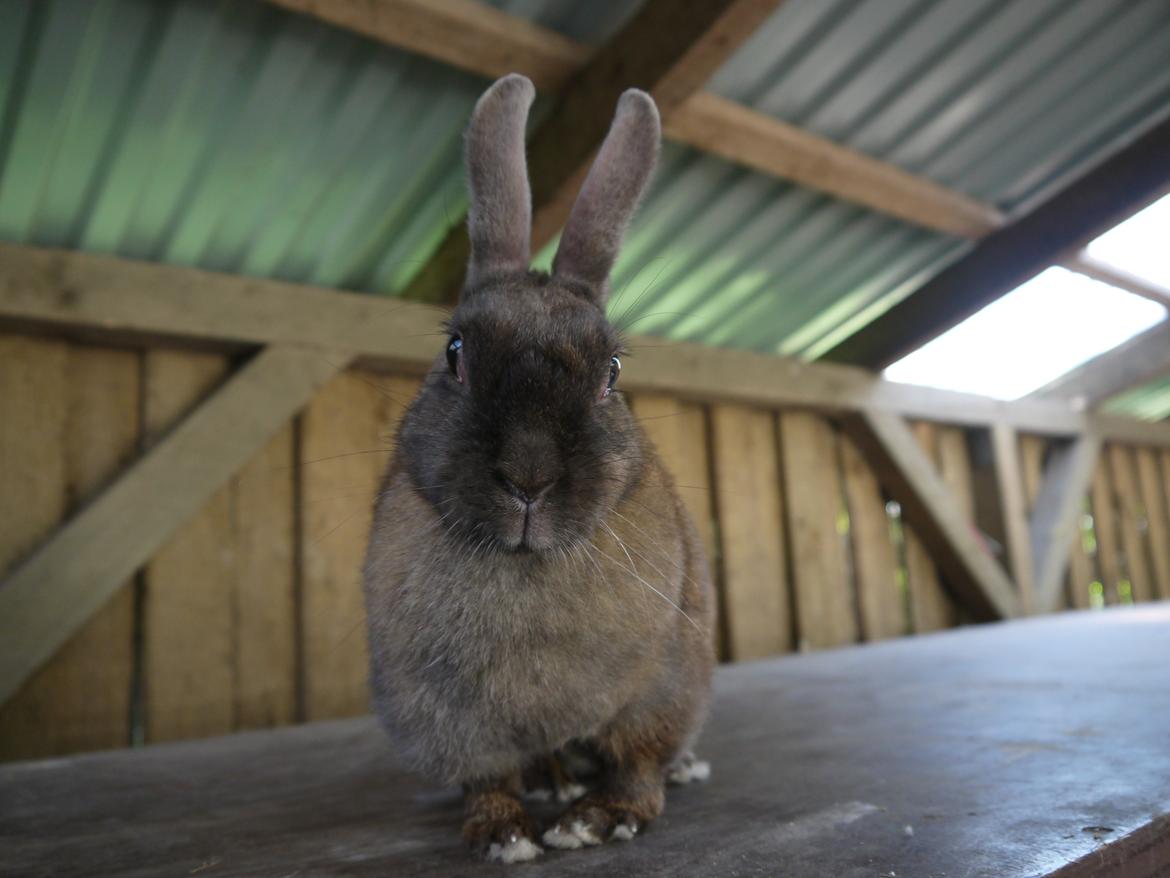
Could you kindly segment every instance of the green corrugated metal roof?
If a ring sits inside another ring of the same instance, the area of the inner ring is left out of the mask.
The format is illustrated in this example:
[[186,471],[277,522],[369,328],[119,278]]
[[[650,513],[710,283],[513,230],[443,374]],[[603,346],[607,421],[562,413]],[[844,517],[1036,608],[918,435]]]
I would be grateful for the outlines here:
[[[0,0],[0,240],[73,248],[393,295],[407,283],[466,207],[460,157],[462,127],[486,81],[252,0],[212,3],[205,0]],[[1162,0],[789,0],[713,79],[711,89],[1010,210],[1031,199],[1170,107],[1170,5]],[[614,311],[631,331],[811,357],[898,299],[968,245],[668,143],[655,182],[615,273]],[[638,3],[526,0],[494,4],[586,42],[602,41],[630,15]]]

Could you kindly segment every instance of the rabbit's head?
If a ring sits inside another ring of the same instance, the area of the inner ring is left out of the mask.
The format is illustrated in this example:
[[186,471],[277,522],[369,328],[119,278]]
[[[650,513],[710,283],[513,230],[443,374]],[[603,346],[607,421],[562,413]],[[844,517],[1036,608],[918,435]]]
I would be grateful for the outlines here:
[[471,251],[465,287],[449,322],[449,338],[414,405],[404,419],[399,439],[403,462],[417,490],[433,505],[444,526],[481,548],[515,552],[546,552],[589,539],[614,504],[634,484],[643,463],[640,437],[629,410],[614,389],[620,370],[620,340],[605,314],[609,275],[627,226],[656,161],[660,137],[659,113],[648,94],[631,90],[622,95],[611,128],[566,223],[551,274],[530,270],[531,199],[525,161],[525,123],[535,90],[526,78],[513,74],[496,82],[477,102],[466,136],[466,160],[470,192],[469,229]]

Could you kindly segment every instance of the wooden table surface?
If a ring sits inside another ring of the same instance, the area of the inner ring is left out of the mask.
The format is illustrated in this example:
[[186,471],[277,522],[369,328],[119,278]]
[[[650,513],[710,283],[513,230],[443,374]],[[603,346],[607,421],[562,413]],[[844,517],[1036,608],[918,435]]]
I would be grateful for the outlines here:
[[708,784],[670,791],[665,816],[632,843],[571,852],[548,852],[535,865],[476,865],[459,843],[459,795],[399,772],[375,722],[366,718],[126,751],[0,767],[0,875],[449,876],[480,874],[647,876],[705,875],[960,878],[1050,875],[1170,876],[1170,604],[1011,623],[730,667],[720,671],[713,713],[699,750],[714,766]]

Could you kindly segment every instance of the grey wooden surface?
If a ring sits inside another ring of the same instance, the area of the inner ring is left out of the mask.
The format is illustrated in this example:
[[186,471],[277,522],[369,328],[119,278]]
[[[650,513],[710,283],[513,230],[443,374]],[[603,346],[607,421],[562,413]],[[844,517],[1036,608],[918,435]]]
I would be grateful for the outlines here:
[[400,772],[374,721],[366,718],[120,752],[0,767],[0,875],[312,876],[317,875],[458,876],[513,870],[526,876],[557,875],[883,876],[948,878],[1170,874],[1170,648],[1170,604],[971,628],[918,638],[734,666],[720,671],[713,714],[699,751],[714,764],[709,784],[670,791],[665,816],[635,842],[573,852],[548,852],[536,865],[477,865],[459,844],[459,795]]

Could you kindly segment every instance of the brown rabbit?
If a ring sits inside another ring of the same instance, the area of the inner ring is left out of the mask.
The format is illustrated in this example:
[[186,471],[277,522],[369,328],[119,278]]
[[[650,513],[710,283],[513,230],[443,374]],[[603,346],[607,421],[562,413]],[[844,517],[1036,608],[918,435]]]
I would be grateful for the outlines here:
[[[581,796],[542,836],[546,845],[564,849],[631,837],[664,809],[664,779],[686,780],[706,774],[689,752],[708,706],[713,660],[713,593],[699,541],[668,475],[615,386],[620,369],[618,334],[605,318],[608,278],[626,227],[655,166],[661,128],[654,101],[642,91],[627,91],[565,228],[551,274],[528,270],[531,208],[524,149],[525,122],[535,91],[527,78],[513,74],[496,82],[478,101],[466,136],[471,252],[466,285],[449,323],[450,338],[400,425],[395,453],[378,498],[365,572],[375,707],[392,740],[411,765],[437,779],[462,784],[465,794],[464,838],[489,859],[518,862],[541,854],[537,832],[520,799],[523,778],[568,749],[593,752],[600,766],[595,788]],[[561,794],[584,791],[560,776]]]

